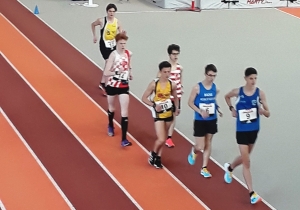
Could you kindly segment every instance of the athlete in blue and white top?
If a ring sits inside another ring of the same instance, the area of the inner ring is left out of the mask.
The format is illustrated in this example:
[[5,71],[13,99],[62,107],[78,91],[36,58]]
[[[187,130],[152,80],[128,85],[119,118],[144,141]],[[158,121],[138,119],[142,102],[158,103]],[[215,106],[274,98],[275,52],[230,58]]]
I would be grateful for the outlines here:
[[[264,115],[266,117],[270,117],[270,112],[266,101],[266,97],[263,91],[256,87],[257,73],[256,69],[250,68],[245,69],[245,75],[246,85],[239,88],[234,89],[224,96],[227,104],[228,105],[233,117],[236,117],[236,138],[239,148],[241,155],[236,158],[231,164],[227,163],[226,162],[224,166],[225,170],[224,180],[228,183],[232,183],[232,172],[234,168],[243,163],[243,174],[249,191],[250,197],[250,201],[253,205],[261,200],[260,196],[256,194],[253,190],[252,185],[252,181],[250,169],[250,153],[254,146],[260,127],[260,115]],[[231,99],[232,97],[236,97],[236,102],[235,106],[236,107],[232,106]]]
[[190,153],[188,157],[188,161],[191,165],[195,165],[196,156],[199,151],[203,150],[203,163],[202,168],[200,173],[206,178],[208,178],[212,176],[207,168],[208,161],[211,153],[211,142],[214,134],[217,133],[217,111],[222,117],[222,112],[220,111],[216,101],[216,97],[219,92],[214,82],[214,80],[217,75],[217,68],[212,64],[210,64],[205,67],[205,79],[201,82],[195,85],[190,95],[188,105],[195,111],[194,116],[194,129],[195,145]]

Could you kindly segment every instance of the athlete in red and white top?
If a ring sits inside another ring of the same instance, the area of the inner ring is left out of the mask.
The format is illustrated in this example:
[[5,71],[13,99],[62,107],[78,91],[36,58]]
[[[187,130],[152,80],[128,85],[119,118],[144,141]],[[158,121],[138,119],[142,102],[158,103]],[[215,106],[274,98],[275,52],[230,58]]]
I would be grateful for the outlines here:
[[[178,109],[180,110],[181,98],[183,93],[182,76],[183,69],[181,65],[178,62],[178,57],[180,53],[180,46],[175,44],[171,44],[170,46],[169,44],[167,51],[169,55],[169,62],[171,63],[172,67],[169,78],[176,83],[177,89],[177,96],[179,101],[179,105]],[[172,135],[174,130],[175,124],[176,116],[174,116],[174,119],[169,129],[168,134],[167,141],[166,139],[165,145],[169,147],[170,148],[174,147],[175,145],[172,140]],[[158,72],[158,76],[159,78],[159,74]],[[173,98],[172,96],[171,99]]]
[[114,136],[114,128],[113,123],[115,107],[114,105],[115,97],[118,95],[121,111],[121,123],[122,135],[121,144],[123,147],[132,145],[132,143],[128,141],[126,137],[128,126],[128,116],[129,94],[129,80],[132,80],[132,75],[130,63],[131,58],[132,54],[129,50],[126,50],[126,45],[128,38],[125,33],[120,33],[116,35],[116,49],[110,55],[104,70],[104,74],[107,78],[106,80],[107,82],[106,87],[108,106],[108,118],[109,122],[108,127],[108,136]]

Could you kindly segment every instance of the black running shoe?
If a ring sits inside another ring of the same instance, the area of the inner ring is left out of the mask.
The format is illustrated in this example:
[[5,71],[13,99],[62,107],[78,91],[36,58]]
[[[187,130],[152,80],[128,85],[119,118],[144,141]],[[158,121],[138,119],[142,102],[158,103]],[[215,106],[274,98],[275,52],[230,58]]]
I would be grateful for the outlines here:
[[155,159],[154,166],[158,169],[162,169],[163,167],[161,163],[161,157],[157,156]]
[[151,154],[149,158],[148,159],[148,163],[153,166],[154,166],[156,158],[156,154],[152,152],[151,153]]

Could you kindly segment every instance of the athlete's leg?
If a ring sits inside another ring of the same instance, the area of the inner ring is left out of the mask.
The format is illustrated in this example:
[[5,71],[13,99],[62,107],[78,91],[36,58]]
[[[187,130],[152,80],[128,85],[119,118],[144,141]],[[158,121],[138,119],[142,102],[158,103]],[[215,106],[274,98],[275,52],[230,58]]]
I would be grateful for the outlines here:
[[210,157],[211,153],[212,143],[213,134],[206,134],[205,138],[204,139],[204,144],[203,159],[203,163],[202,167],[206,167],[208,165],[208,161]]
[[165,121],[161,119],[157,120],[156,119],[154,125],[157,138],[157,139],[154,144],[153,151],[152,151],[148,161],[149,163],[157,168],[162,168],[161,159],[162,149],[164,142],[166,138],[167,132],[167,126]]
[[188,162],[192,165],[194,165],[196,160],[196,158],[199,152],[202,151],[203,151],[205,145],[204,144],[204,139],[205,137],[203,136],[199,137],[195,136],[195,144],[196,145],[192,146],[192,149],[188,157]]
[[127,135],[128,125],[128,116],[129,98],[129,94],[125,93],[126,94],[121,94],[119,95],[119,99],[121,111],[121,120],[122,138],[122,146],[128,146],[132,145],[132,143],[128,141],[126,135]]
[[192,148],[192,149],[190,153],[188,156],[188,162],[192,165],[194,165],[196,160],[197,154],[204,149],[205,143],[204,141],[206,133],[205,126],[206,125],[202,122],[204,121],[194,120],[194,134],[193,134],[195,138],[195,144]]
[[115,97],[117,96],[113,95],[109,95],[107,96],[108,108],[108,122],[109,120],[108,129],[108,135],[110,136],[114,136],[114,128],[113,123],[115,107],[114,102],[115,104]]
[[154,127],[155,125],[155,130],[157,138],[157,140],[155,141],[153,150],[156,154],[160,156],[162,152],[162,146],[166,138],[166,122],[162,120],[159,120],[155,122]]
[[[242,156],[240,155],[241,156],[237,156],[230,165],[229,167],[230,171],[233,171],[233,169],[242,164]],[[247,145],[249,146],[248,149],[249,154],[251,153],[254,147],[254,144],[249,144],[251,145]]]
[[241,154],[241,158],[243,166],[243,174],[246,184],[248,188],[249,192],[251,192],[253,191],[252,184],[252,179],[250,169],[250,161],[249,146],[247,145],[239,145],[239,149]]
[[173,120],[170,125],[169,129],[167,130],[168,136],[167,134],[167,139],[165,143],[166,146],[170,148],[174,147],[175,145],[173,142],[172,137],[175,126],[176,121],[176,117],[177,116],[173,115]]

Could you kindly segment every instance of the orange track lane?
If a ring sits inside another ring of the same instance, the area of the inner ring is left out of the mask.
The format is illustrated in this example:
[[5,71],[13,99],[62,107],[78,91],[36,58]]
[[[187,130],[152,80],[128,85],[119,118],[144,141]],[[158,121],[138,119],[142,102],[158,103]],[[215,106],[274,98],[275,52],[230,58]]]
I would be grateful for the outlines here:
[[[143,209],[206,209],[195,199],[164,170],[157,170],[149,166],[147,162],[148,155],[134,142],[132,147],[123,149],[120,146],[120,128],[116,129],[117,137],[108,137],[106,133],[107,121],[107,115],[102,111],[91,101],[71,82],[35,48],[23,37],[1,16],[0,21],[1,29],[5,28],[5,33],[1,35],[0,46],[4,54],[14,65],[18,70],[50,105],[55,111],[87,146],[115,177]],[[16,54],[12,45],[16,45],[23,50],[22,56]]]
[[299,18],[300,18],[300,8],[281,8],[278,10],[280,10],[287,13],[295,16]]
[[0,180],[0,197],[7,210],[8,209],[19,209],[42,210],[53,209],[66,210],[70,208],[41,168],[13,129],[5,118],[0,109],[0,163],[1,167]]

